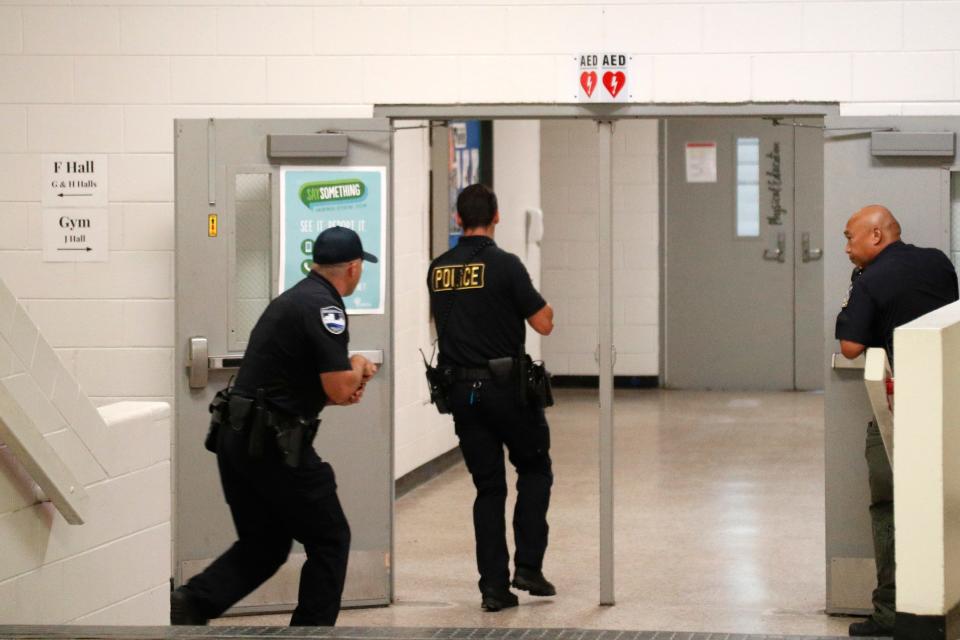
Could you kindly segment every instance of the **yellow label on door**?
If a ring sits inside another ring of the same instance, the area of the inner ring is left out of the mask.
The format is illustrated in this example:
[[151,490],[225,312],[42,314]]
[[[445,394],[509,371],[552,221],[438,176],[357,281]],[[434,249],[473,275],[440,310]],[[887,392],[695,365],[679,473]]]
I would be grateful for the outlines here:
[[217,237],[218,233],[218,215],[214,213],[208,215],[208,237]]

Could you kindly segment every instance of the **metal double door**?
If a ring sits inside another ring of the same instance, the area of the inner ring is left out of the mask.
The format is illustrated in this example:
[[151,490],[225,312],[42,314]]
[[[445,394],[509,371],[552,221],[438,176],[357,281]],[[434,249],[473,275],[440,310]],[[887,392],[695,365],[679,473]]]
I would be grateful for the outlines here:
[[822,134],[817,119],[784,118],[785,122],[756,118],[672,118],[664,121],[662,132],[664,162],[663,217],[664,264],[663,325],[663,379],[669,388],[765,390],[818,389],[824,384],[820,353],[823,337],[820,316],[822,308]]
[[[264,308],[280,289],[280,168],[302,166],[382,168],[385,175],[380,196],[386,200],[383,252],[380,258],[383,313],[350,316],[351,349],[381,362],[381,371],[368,385],[362,402],[354,407],[327,407],[314,445],[321,457],[331,463],[337,475],[338,493],[353,532],[343,606],[387,605],[392,599],[391,555],[393,540],[393,429],[392,364],[386,356],[392,351],[391,303],[392,243],[390,195],[391,127],[386,119],[332,120],[176,120],[176,421],[174,451],[174,581],[179,584],[194,576],[235,541],[236,533],[220,486],[215,457],[202,447],[209,420],[208,406],[216,391],[226,386],[242,360],[249,334]],[[280,572],[235,607],[234,612],[289,611],[296,605],[300,568],[306,556],[298,543]],[[309,263],[308,252],[285,259]]]

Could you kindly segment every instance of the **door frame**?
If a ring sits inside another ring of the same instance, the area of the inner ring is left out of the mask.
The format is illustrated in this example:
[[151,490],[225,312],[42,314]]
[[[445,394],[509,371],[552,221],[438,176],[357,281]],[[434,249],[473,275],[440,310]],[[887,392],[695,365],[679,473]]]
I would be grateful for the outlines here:
[[[541,104],[520,104],[374,105],[373,116],[387,118],[393,127],[397,121],[443,121],[472,119],[491,120],[531,120],[572,119],[595,120],[598,125],[598,147],[600,151],[598,162],[598,184],[607,186],[599,192],[600,215],[599,226],[599,301],[598,310],[599,342],[598,346],[600,423],[599,428],[600,458],[599,469],[600,480],[599,537],[600,557],[599,568],[600,578],[599,601],[601,605],[614,605],[613,486],[613,378],[614,356],[612,313],[604,313],[612,308],[613,294],[610,258],[613,254],[612,213],[612,159],[611,141],[613,125],[620,119],[658,119],[684,117],[827,117],[840,115],[838,103],[656,104],[592,105],[553,103]],[[661,285],[658,300],[661,326],[665,307],[664,289]],[[664,245],[660,241],[659,262],[664,263]],[[663,348],[660,348],[661,371],[663,367]]]

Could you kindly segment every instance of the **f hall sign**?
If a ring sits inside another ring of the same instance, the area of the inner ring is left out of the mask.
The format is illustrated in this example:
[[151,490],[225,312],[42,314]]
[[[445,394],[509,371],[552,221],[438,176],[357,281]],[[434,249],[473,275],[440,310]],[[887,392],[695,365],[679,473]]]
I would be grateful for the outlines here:
[[595,103],[606,103],[629,102],[629,81],[631,56],[623,53],[586,53],[576,56],[576,94],[578,102]]

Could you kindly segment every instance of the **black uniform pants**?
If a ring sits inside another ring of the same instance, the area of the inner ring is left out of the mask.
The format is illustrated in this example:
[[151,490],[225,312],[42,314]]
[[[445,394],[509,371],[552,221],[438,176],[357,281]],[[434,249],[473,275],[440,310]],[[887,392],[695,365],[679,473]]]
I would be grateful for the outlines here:
[[517,497],[513,518],[515,548],[514,565],[540,571],[548,541],[547,513],[553,479],[551,460],[549,454],[550,439],[549,428],[542,408],[518,406],[515,385],[498,384],[490,380],[475,382],[457,382],[450,392],[451,407],[461,450],[477,491],[473,512],[480,589],[509,587],[509,559],[506,541],[505,506],[507,491],[503,447],[507,447],[510,461],[517,470]]
[[878,426],[874,421],[870,421],[867,430],[865,451],[871,497],[870,511],[877,575],[877,586],[872,595],[874,610],[872,617],[881,626],[892,629],[895,623],[896,585],[893,473]]
[[217,617],[272,576],[286,560],[294,539],[303,544],[307,558],[301,572],[297,606],[290,621],[292,626],[334,626],[339,613],[350,545],[350,530],[337,496],[334,474],[329,464],[321,460],[312,447],[306,447],[300,468],[292,469],[281,464],[277,451],[267,448],[264,459],[253,461],[248,458],[246,433],[225,425],[220,427],[218,463],[223,489],[237,530],[238,540],[206,569],[186,583],[186,593],[207,618]]

